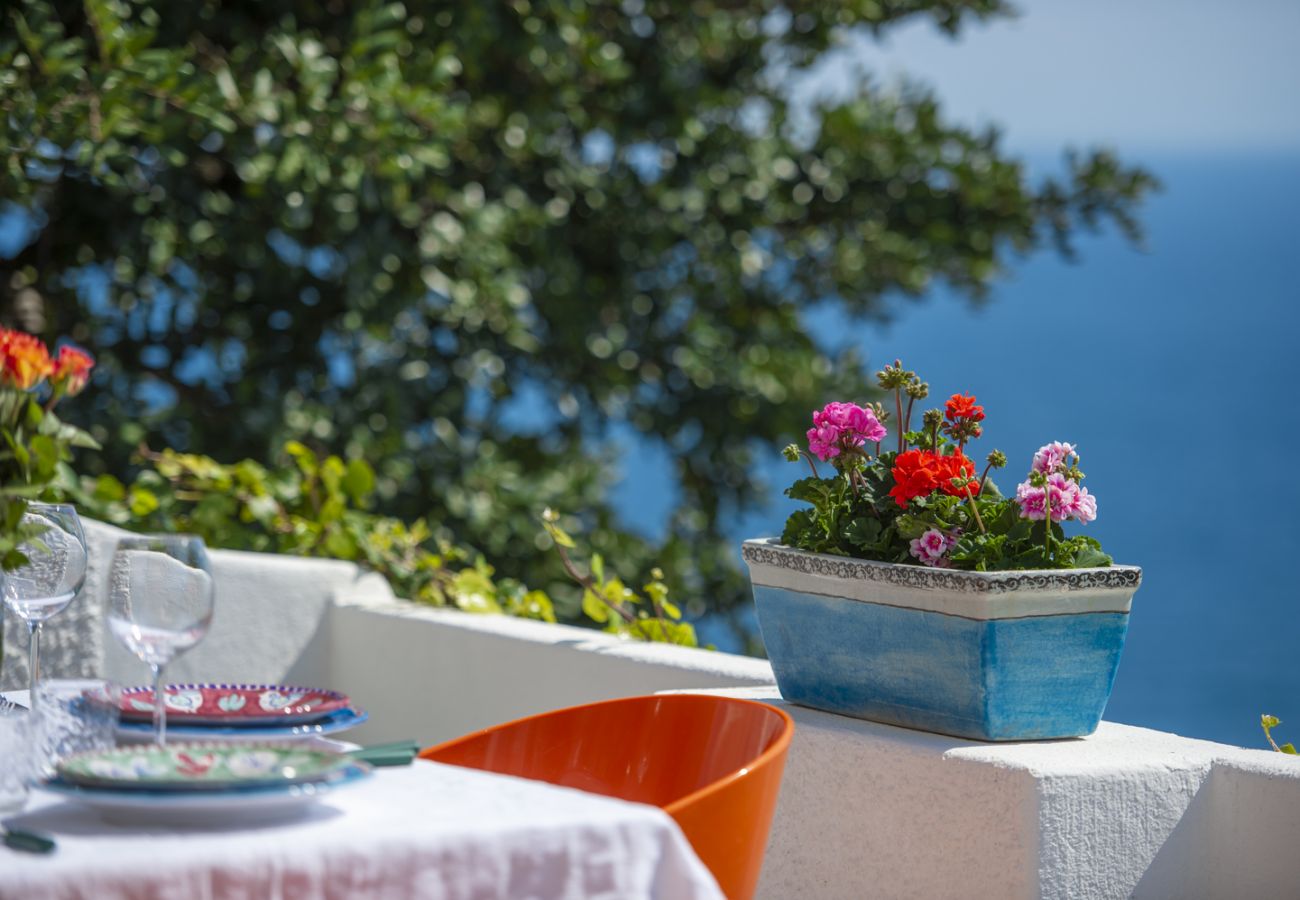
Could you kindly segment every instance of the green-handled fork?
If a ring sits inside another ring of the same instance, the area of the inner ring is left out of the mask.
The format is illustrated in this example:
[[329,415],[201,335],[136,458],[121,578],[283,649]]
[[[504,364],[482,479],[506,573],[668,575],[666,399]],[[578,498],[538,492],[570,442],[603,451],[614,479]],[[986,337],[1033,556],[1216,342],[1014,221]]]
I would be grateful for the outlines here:
[[54,840],[39,834],[0,825],[0,843],[14,850],[38,854],[47,854],[52,852],[57,848]]
[[419,752],[419,744],[413,740],[404,740],[382,744],[367,746],[351,751],[347,755],[353,759],[366,762],[375,767],[394,766],[402,766],[410,764]]

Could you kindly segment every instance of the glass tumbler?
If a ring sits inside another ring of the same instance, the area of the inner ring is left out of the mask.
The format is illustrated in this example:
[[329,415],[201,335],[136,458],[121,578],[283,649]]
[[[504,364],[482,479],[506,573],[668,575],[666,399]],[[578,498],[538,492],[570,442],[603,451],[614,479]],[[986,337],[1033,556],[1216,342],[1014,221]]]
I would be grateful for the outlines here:
[[26,802],[31,782],[34,776],[33,713],[20,707],[0,704],[0,816],[16,812],[22,809]]
[[75,754],[88,751],[110,749],[116,745],[116,735],[119,719],[120,688],[114,683],[100,679],[47,679],[38,684],[35,711],[35,765],[39,776],[48,777],[54,774],[58,762]]

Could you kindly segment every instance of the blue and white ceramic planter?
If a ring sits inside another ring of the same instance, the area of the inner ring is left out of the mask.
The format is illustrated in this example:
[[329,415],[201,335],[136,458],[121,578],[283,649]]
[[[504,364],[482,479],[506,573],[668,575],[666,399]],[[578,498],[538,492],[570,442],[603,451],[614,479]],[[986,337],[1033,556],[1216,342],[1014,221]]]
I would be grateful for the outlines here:
[[967,572],[869,561],[804,552],[768,539],[746,541],[742,553],[749,567],[761,631],[782,695],[792,702],[845,715],[991,742],[1085,736],[1097,728],[1109,696],[1126,634],[1131,601],[1142,579],[1139,567],[997,572]]

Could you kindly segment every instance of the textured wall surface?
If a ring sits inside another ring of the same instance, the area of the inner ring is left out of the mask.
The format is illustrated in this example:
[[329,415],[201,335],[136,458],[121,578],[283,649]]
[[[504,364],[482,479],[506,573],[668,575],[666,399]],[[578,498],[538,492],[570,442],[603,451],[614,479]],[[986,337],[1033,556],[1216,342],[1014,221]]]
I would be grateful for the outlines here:
[[356,732],[359,740],[417,739],[426,745],[529,714],[602,699],[653,693],[677,688],[773,684],[772,670],[764,660],[681,647],[628,641],[590,630],[498,616],[484,616],[391,602],[360,600],[350,595],[333,610],[330,630],[333,679],[371,713],[371,721]]
[[1288,847],[1300,829],[1300,761],[1276,753],[1241,749],[1108,722],[1087,738],[1010,744],[986,744],[847,718],[789,704],[770,688],[711,691],[782,705],[797,722],[759,891],[760,898],[924,897],[929,898],[1229,898],[1298,895],[1300,856]]

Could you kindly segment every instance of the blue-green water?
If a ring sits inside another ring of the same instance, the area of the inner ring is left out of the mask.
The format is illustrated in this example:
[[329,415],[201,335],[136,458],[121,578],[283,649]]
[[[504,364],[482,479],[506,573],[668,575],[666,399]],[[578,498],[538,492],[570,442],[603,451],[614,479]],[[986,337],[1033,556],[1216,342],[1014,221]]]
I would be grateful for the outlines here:
[[[1142,253],[1109,233],[1080,241],[1080,260],[1073,265],[1044,252],[1020,262],[979,309],[939,288],[924,304],[899,304],[894,325],[848,324],[835,310],[818,310],[811,319],[820,335],[859,344],[875,364],[898,356],[930,382],[935,395],[973,391],[989,414],[977,453],[1000,447],[1012,461],[999,480],[1005,490],[1020,479],[1034,449],[1052,439],[1078,444],[1091,491],[1099,497],[1099,519],[1088,528],[1118,561],[1144,567],[1144,583],[1135,599],[1128,642],[1106,718],[1238,744],[1261,746],[1258,715],[1267,711],[1283,718],[1282,736],[1300,740],[1300,537],[1300,468],[1297,464],[1300,312],[1297,223],[1300,207],[1300,156],[1244,156],[1145,160],[1166,185],[1144,210],[1149,249]],[[645,524],[654,523],[657,483],[652,467],[622,485],[623,508],[647,510]],[[791,504],[783,500],[729,527],[738,537],[778,533]],[[775,462],[773,477],[787,483],[792,473]],[[709,628],[709,639],[725,643],[726,629]]]

